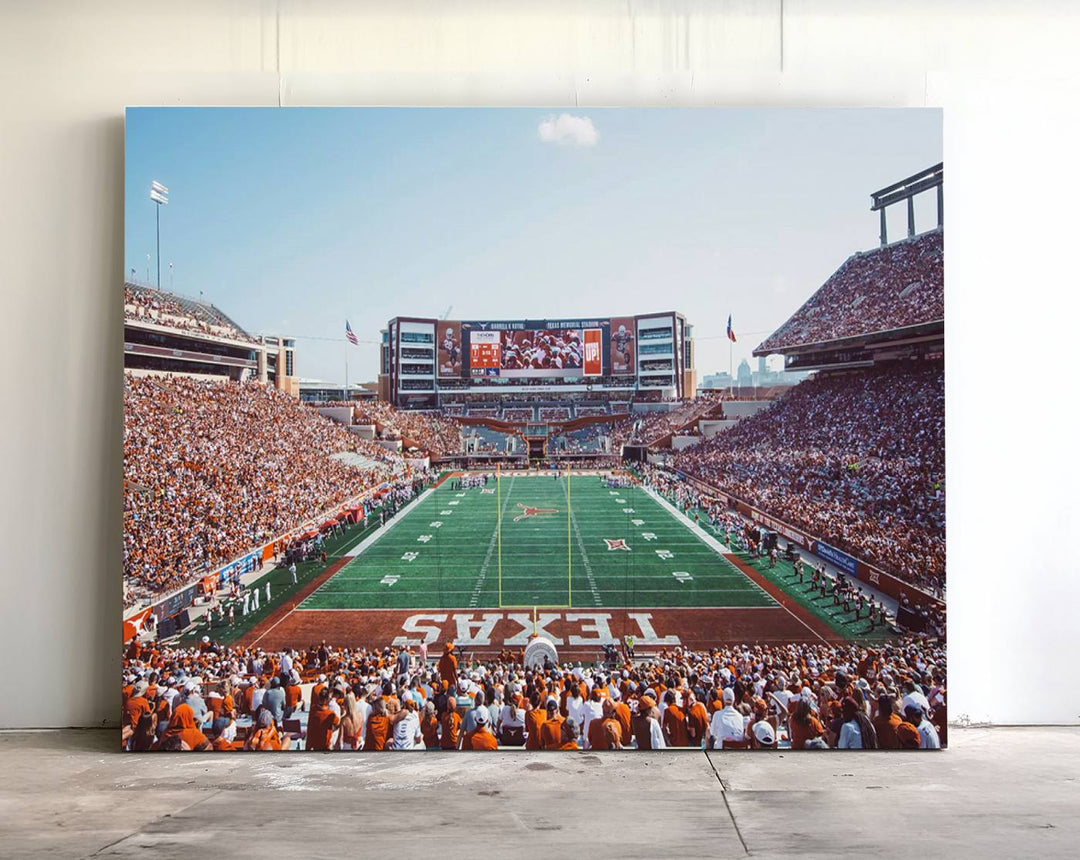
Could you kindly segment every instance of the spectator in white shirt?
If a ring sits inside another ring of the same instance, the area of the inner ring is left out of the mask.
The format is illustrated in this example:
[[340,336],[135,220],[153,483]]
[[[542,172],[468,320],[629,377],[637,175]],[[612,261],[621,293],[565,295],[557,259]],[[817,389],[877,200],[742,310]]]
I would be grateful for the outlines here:
[[734,691],[730,688],[725,688],[722,694],[723,708],[714,712],[709,728],[707,744],[708,748],[722,749],[723,741],[743,742],[745,738],[746,721],[744,715],[734,708]]
[[915,725],[920,735],[919,749],[940,749],[941,745],[937,730],[929,721],[925,713],[915,703],[904,708],[907,721]]

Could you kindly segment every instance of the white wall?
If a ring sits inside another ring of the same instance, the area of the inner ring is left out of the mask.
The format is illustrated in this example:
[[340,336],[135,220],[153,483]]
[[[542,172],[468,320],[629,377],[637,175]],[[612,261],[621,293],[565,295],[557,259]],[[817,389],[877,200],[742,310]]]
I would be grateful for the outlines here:
[[[1072,199],[1077,190],[1078,75],[1073,57],[1080,35],[1075,5],[1063,1],[867,3],[863,0],[733,0],[722,2],[408,2],[228,0],[0,1],[0,288],[3,292],[3,468],[0,650],[9,694],[0,701],[0,726],[90,725],[116,721],[118,700],[121,498],[121,334],[123,110],[124,105],[497,104],[814,104],[944,106],[948,181],[948,392],[950,672],[953,715],[998,721],[1075,722],[1080,711],[1071,632],[1080,592],[1072,551],[1039,555],[1048,535],[1078,534],[1076,429],[1065,386],[1038,378],[1042,368],[1069,368],[1077,308]],[[996,420],[1019,390],[1045,406],[1026,422]]]
[[772,401],[726,401],[723,406],[724,415],[730,419],[741,419],[750,417],[762,411],[772,405]]

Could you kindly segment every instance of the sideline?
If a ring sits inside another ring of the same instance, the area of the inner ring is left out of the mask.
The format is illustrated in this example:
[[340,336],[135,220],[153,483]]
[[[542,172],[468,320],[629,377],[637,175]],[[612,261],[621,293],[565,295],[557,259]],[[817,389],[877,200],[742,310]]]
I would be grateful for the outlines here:
[[394,528],[434,492],[437,486],[435,485],[422,492],[420,496],[409,502],[403,511],[381,527],[374,530],[372,534],[362,540],[341,556],[355,559],[371,545]]

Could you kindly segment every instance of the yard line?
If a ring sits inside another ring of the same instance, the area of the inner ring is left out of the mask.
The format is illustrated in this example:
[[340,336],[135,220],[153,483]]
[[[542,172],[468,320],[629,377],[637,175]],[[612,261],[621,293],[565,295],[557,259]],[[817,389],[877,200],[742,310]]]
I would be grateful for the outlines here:
[[505,516],[507,507],[514,488],[515,478],[511,477],[509,488],[500,512],[500,519],[497,519],[491,538],[475,584],[470,603],[470,607],[475,607],[479,599],[490,563],[498,541],[498,534],[501,517]]
[[[603,603],[593,575],[592,567],[578,526],[576,515],[569,503],[569,488],[567,488],[567,502],[570,519],[577,542],[582,556],[582,560],[590,590],[593,596],[595,606],[602,607]],[[572,604],[572,583],[571,592],[568,596],[568,602]]]

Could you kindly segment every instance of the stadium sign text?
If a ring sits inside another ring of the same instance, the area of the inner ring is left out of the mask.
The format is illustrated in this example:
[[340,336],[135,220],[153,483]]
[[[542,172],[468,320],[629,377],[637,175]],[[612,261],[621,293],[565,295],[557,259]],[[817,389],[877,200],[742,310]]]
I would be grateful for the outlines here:
[[852,576],[858,576],[858,564],[855,558],[821,541],[816,541],[814,548],[815,554],[824,559],[846,573]]
[[[529,611],[516,612],[497,612],[421,613],[409,615],[400,626],[403,633],[392,640],[395,647],[415,646],[449,640],[466,647],[525,647],[535,635],[545,638],[555,645],[598,647],[608,644],[617,644],[621,639],[612,632],[613,612],[538,612],[535,617]],[[654,628],[652,612],[626,612],[627,632],[634,636],[636,646],[677,646],[681,644],[679,637],[673,634],[663,635]]]

